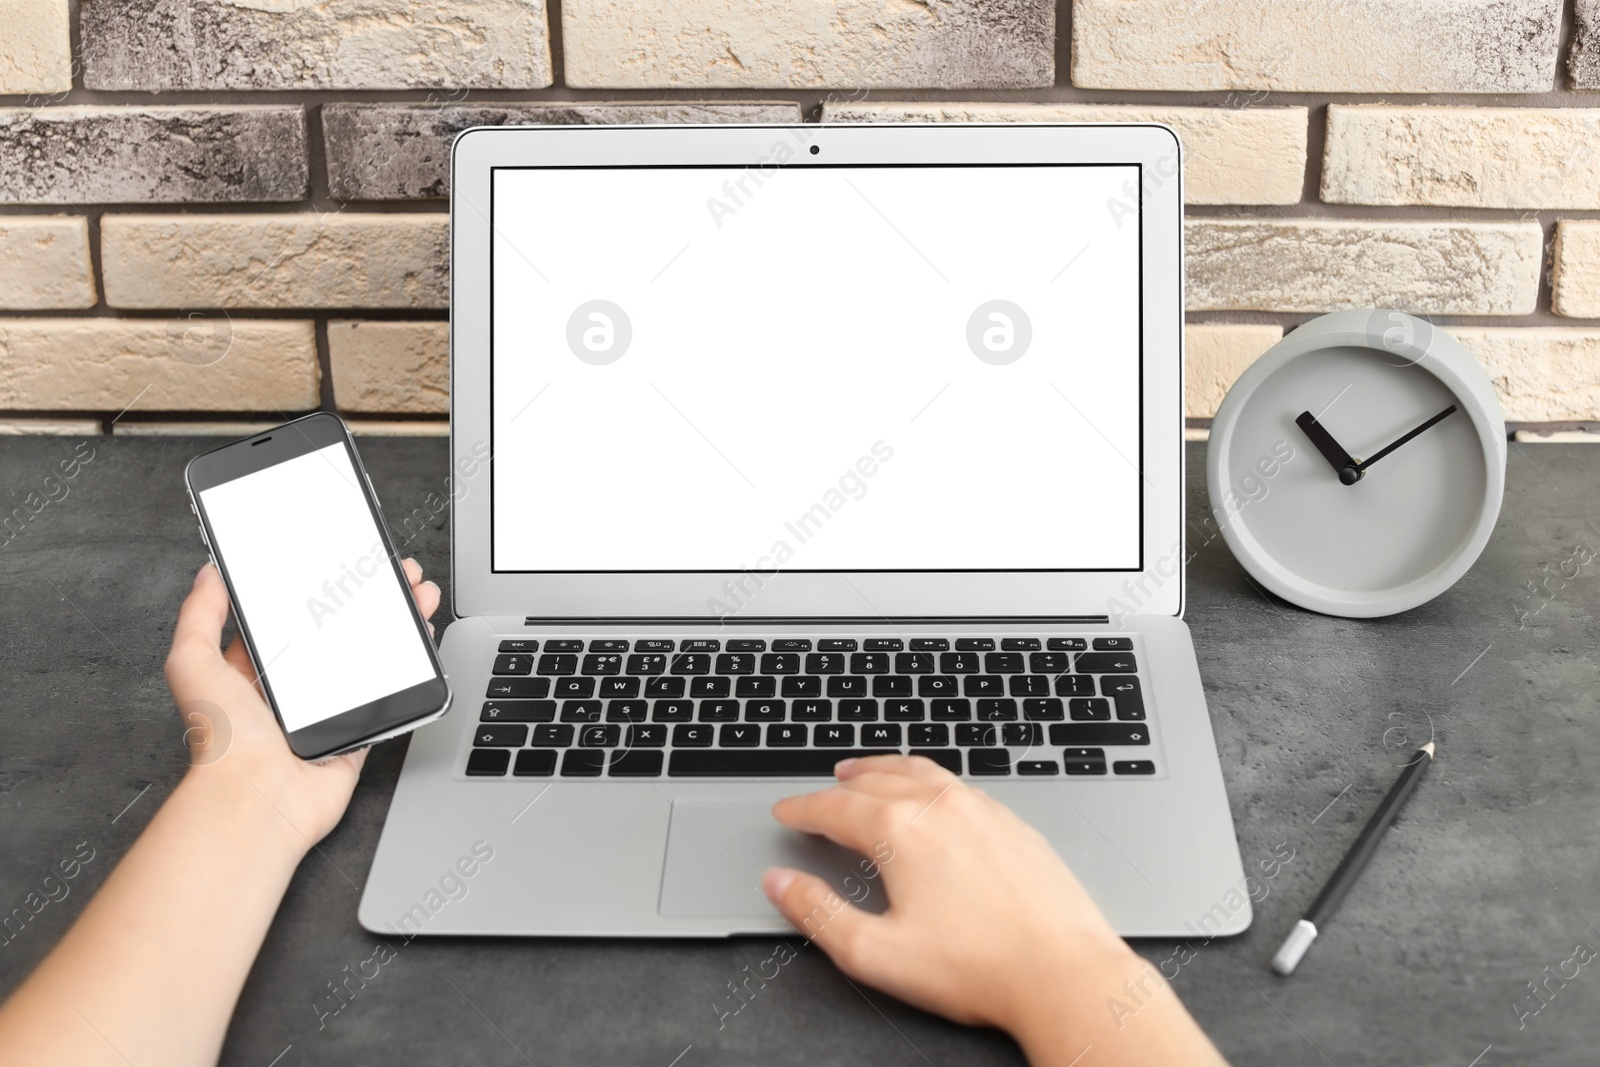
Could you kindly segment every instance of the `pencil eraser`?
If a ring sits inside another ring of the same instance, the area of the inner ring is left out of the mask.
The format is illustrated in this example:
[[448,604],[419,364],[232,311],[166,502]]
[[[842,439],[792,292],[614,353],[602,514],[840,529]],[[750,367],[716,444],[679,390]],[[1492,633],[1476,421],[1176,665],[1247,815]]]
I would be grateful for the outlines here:
[[1271,960],[1271,967],[1278,975],[1287,976],[1292,974],[1318,934],[1316,926],[1308,920],[1300,919]]

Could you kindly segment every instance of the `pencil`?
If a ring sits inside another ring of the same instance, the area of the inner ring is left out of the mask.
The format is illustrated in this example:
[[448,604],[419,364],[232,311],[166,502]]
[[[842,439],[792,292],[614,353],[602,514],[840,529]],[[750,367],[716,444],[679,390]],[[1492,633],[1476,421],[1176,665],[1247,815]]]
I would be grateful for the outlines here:
[[1396,781],[1305,915],[1295,926],[1271,960],[1271,968],[1283,977],[1292,974],[1319,932],[1320,927],[1336,912],[1341,902],[1366,868],[1377,848],[1383,832],[1392,824],[1411,795],[1434,757],[1435,745],[1431,740],[1420,748]]

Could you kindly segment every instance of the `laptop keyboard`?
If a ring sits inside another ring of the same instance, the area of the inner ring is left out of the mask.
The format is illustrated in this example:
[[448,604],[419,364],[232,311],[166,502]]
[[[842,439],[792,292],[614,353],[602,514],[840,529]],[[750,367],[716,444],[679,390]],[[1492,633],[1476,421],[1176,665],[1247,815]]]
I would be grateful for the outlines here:
[[500,642],[464,773],[476,777],[744,778],[829,776],[841,759],[893,752],[925,755],[955,773],[973,776],[1149,776],[1157,773],[1133,637],[1048,637],[723,639],[507,638]]

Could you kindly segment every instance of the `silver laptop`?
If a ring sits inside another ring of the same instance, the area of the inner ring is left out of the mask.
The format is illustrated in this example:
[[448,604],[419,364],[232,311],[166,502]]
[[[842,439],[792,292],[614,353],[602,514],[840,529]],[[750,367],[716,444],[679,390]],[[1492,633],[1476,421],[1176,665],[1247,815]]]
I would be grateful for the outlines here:
[[453,623],[441,640],[456,707],[413,736],[359,910],[363,926],[380,934],[715,936],[788,930],[758,889],[762,871],[777,863],[813,870],[871,909],[885,900],[860,878],[862,857],[774,824],[768,808],[780,796],[825,787],[839,758],[882,752],[922,753],[1007,803],[1052,841],[1123,935],[1224,935],[1244,930],[1252,913],[1184,608],[1181,172],[1178,139],[1164,126],[804,126],[475,128],[458,138],[453,153],[451,470]]

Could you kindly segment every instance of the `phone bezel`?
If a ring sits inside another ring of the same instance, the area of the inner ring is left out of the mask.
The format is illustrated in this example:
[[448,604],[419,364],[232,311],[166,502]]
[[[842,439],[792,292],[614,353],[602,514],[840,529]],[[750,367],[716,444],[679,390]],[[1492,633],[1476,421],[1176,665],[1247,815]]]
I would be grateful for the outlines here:
[[283,730],[293,753],[308,761],[324,759],[363,746],[423,724],[447,711],[453,695],[426,623],[409,592],[409,585],[380,506],[345,423],[335,414],[320,411],[196,456],[186,467],[185,480],[202,537],[228,589],[235,621],[258,675],[263,692],[281,728],[284,722],[254,639],[234,592],[225,548],[219,545],[200,497],[203,491],[334,444],[342,444],[358,477],[358,485],[379,532],[394,578],[407,593],[405,599],[435,675],[432,679],[293,731]]

